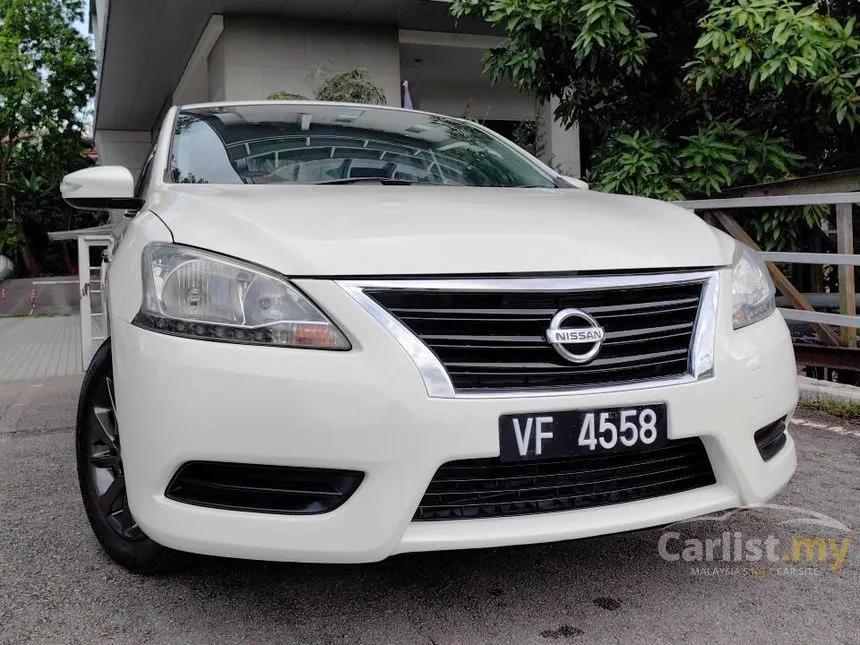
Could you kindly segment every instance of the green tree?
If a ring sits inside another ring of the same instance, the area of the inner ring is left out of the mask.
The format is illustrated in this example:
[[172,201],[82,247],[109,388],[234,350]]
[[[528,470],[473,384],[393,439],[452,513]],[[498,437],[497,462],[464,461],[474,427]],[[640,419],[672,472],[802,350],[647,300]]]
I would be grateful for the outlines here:
[[[580,122],[588,180],[599,189],[671,199],[718,193],[726,188],[860,166],[860,37],[855,21],[860,8],[859,0],[833,0],[805,5],[784,0],[643,0],[634,3],[627,0],[454,0],[450,11],[454,17],[478,17],[506,31],[506,43],[485,55],[484,70],[494,81],[507,77],[518,89],[542,100],[559,99],[555,116],[567,124]],[[770,248],[794,247],[821,215],[821,210],[797,209],[764,215],[757,223],[756,234]]]
[[368,72],[364,69],[361,68],[337,74],[325,80],[316,93],[316,99],[324,101],[335,101],[382,105],[386,104],[386,97],[384,91],[373,83]]
[[88,164],[85,151],[91,146],[84,133],[83,114],[95,87],[95,65],[88,40],[74,29],[73,23],[82,18],[82,0],[0,0],[0,243],[8,254],[11,249],[20,249],[27,269],[32,272],[39,270],[38,248],[44,245],[46,229],[53,227],[62,228],[89,222],[87,216],[78,215],[64,205],[59,196],[58,186],[63,175]]
[[[386,101],[384,90],[374,84],[367,70],[360,68],[328,76],[322,68],[318,68],[309,76],[309,80],[319,86],[315,93],[315,100],[337,102],[347,102],[377,105],[384,105]],[[305,96],[284,90],[272,93],[268,96],[268,100],[309,100]]]

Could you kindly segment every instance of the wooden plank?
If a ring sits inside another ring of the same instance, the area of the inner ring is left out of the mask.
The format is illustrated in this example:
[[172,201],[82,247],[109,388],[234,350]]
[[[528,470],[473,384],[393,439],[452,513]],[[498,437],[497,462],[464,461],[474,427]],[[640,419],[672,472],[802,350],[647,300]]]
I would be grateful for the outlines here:
[[812,194],[796,195],[730,198],[720,198],[684,201],[677,201],[673,203],[684,208],[697,210],[701,209],[748,208],[759,208],[783,206],[797,206],[827,204],[860,203],[860,192],[843,192],[841,193]]
[[827,325],[854,328],[860,324],[860,316],[848,316],[840,314],[828,313],[813,311],[806,311],[795,309],[778,308],[785,319],[795,321],[811,323],[817,322]]
[[759,252],[758,255],[762,260],[776,262],[821,265],[835,265],[840,264],[856,266],[860,266],[860,254],[833,253],[779,252]]
[[796,361],[799,367],[806,366],[826,367],[836,369],[857,370],[860,365],[860,348],[834,347],[829,347],[805,343],[795,342],[794,346]]
[[[795,308],[807,311],[815,311],[806,298],[800,293],[783,273],[772,262],[767,262],[766,265],[777,289]],[[727,232],[736,239],[746,244],[756,251],[762,251],[755,242],[737,222],[733,217],[722,211],[713,211],[714,215]],[[840,346],[840,340],[830,327],[812,322],[812,326],[826,344],[832,346]]]
[[[829,241],[823,233],[819,224],[813,228],[810,242],[812,251],[817,254],[822,253],[827,250],[827,244]],[[818,293],[822,293],[826,291],[825,276],[823,267],[819,270],[810,270],[810,279],[809,290]]]
[[860,190],[860,167],[849,170],[833,172],[756,185],[745,186],[724,190],[721,194],[726,197],[745,197],[783,195],[808,194],[836,192],[851,192]]
[[[836,205],[837,241],[837,251],[841,254],[853,254],[854,250],[853,231],[853,205],[849,203]],[[839,265],[839,276],[840,314],[852,316],[856,314],[856,300],[854,267],[850,265]],[[850,327],[842,327],[841,332],[842,343],[848,347],[855,347],[857,343],[857,329]]]

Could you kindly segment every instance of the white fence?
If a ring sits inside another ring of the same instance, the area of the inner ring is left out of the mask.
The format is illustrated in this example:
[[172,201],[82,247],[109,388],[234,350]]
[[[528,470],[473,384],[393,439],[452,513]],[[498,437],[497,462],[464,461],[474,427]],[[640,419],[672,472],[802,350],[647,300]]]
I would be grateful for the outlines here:
[[[860,204],[860,192],[831,193],[712,199],[676,202],[680,206],[696,211],[713,212],[729,233],[756,248],[761,258],[767,262],[796,263],[839,266],[840,314],[816,312],[798,292],[780,280],[776,280],[777,286],[796,308],[781,310],[786,319],[842,327],[842,343],[850,347],[856,346],[857,330],[860,326],[860,318],[857,314],[856,289],[853,267],[860,266],[860,254],[854,253],[852,204]],[[809,205],[834,205],[836,210],[837,236],[837,253],[784,253],[760,251],[736,224],[733,219],[722,212],[729,209],[767,208]],[[768,267],[773,277],[777,277],[778,269],[772,265]]]

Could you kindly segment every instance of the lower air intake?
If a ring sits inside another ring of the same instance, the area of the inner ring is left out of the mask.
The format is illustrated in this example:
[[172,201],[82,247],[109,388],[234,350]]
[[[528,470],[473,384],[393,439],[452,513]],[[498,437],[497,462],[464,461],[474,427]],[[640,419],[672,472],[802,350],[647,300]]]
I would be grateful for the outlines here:
[[754,438],[759,452],[763,460],[767,461],[774,457],[783,447],[787,443],[786,426],[786,417],[784,417],[762,428],[755,433]]
[[167,487],[166,496],[175,501],[200,506],[238,511],[286,514],[317,514],[329,512],[341,505],[353,494],[363,479],[364,474],[356,471],[197,461],[184,464],[177,472]]
[[634,453],[580,457],[542,461],[503,463],[497,458],[474,459],[449,462],[440,467],[430,484],[412,521],[451,520],[512,516],[581,509],[646,499],[690,490],[714,484],[716,480],[702,442],[698,437],[671,441],[668,446]]

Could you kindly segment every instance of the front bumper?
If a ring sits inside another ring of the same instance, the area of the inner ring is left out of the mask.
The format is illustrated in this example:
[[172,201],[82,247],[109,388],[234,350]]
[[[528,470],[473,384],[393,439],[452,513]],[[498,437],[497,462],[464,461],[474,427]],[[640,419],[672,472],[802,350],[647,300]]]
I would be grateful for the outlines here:
[[[752,437],[757,429],[793,412],[797,398],[794,358],[787,330],[779,314],[734,333],[731,328],[727,290],[722,290],[715,350],[715,376],[702,381],[662,388],[557,396],[478,399],[430,399],[413,362],[395,339],[332,281],[304,280],[299,284],[350,335],[355,349],[347,353],[240,346],[177,338],[143,330],[115,317],[112,322],[113,360],[129,505],[141,528],[157,542],[184,551],[241,558],[318,562],[367,562],[403,552],[508,545],[563,540],[654,526],[728,508],[769,500],[788,482],[797,464],[792,440],[769,462],[762,461]],[[412,517],[434,473],[445,461],[498,456],[498,417],[502,414],[643,404],[667,402],[670,439],[701,436],[718,482],[711,486],[657,498],[589,509],[505,518],[412,523]],[[227,511],[184,504],[165,498],[165,489],[181,464],[196,460],[360,470],[366,478],[348,502],[326,514],[298,516]]]

